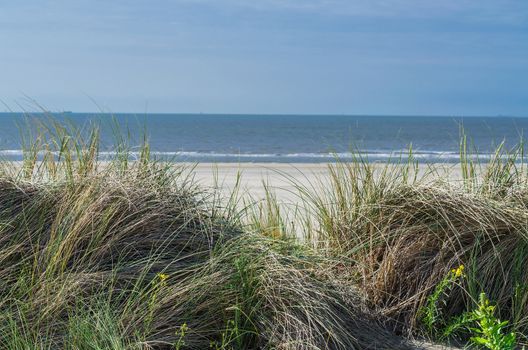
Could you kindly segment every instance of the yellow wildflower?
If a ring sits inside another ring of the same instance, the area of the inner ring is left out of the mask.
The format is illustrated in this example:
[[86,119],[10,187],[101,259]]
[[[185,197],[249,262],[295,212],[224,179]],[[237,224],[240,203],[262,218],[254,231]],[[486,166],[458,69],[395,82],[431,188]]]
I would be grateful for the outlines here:
[[169,276],[168,274],[162,273],[158,273],[157,276],[161,282],[164,282]]
[[453,273],[456,278],[457,276],[457,278],[462,276],[464,271],[464,265],[460,265],[457,269],[452,269],[452,273]]

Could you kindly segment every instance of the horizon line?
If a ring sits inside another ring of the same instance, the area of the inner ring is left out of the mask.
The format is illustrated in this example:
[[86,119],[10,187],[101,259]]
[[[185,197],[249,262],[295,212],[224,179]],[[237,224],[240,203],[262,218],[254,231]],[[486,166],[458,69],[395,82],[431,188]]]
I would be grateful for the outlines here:
[[74,112],[69,110],[59,111],[46,111],[8,111],[0,112],[0,115],[20,114],[29,115],[48,115],[52,116],[63,115],[84,115],[88,114],[99,115],[133,115],[137,116],[158,115],[170,115],[181,116],[188,115],[223,116],[283,116],[287,117],[302,116],[326,116],[331,117],[335,116],[350,117],[417,117],[466,118],[518,118],[528,118],[528,115],[500,114],[490,115],[468,114],[394,114],[378,114],[330,113],[249,113],[203,112],[127,112],[93,111],[78,111]]

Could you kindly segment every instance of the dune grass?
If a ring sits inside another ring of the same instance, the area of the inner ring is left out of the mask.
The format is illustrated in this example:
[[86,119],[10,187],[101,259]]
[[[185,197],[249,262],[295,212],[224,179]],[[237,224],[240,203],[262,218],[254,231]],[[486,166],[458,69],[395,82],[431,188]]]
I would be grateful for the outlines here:
[[199,188],[192,180],[192,169],[156,161],[150,154],[147,139],[137,153],[131,153],[130,141],[116,135],[115,154],[101,162],[99,133],[96,124],[82,129],[53,122],[37,123],[29,126],[24,135],[24,157],[21,163],[2,162],[0,172],[0,348],[11,349],[366,349],[406,349],[413,348],[406,340],[389,332],[382,321],[383,317],[367,305],[360,288],[339,276],[343,261],[292,239],[262,235],[261,229],[270,225],[249,225],[242,220],[250,209],[237,210],[238,194],[222,200],[216,191]]
[[[470,344],[480,337],[490,344],[527,343],[528,324],[528,186],[522,144],[511,150],[500,144],[494,157],[483,162],[469,150],[464,136],[461,143],[460,179],[453,182],[449,169],[417,166],[411,152],[383,166],[361,158],[329,165],[329,175],[315,183],[294,183],[299,200],[294,204],[280,203],[266,182],[264,199],[245,197],[238,186],[225,198],[217,190],[198,187],[192,177],[192,168],[155,160],[145,137],[133,154],[130,137],[116,128],[114,154],[102,158],[98,125],[80,128],[51,121],[29,124],[22,136],[24,152],[23,161],[0,163],[0,348],[13,349],[409,349],[418,348],[405,339],[417,338],[459,345]],[[494,334],[498,339],[484,339]]]
[[[321,254],[342,261],[338,274],[361,291],[369,307],[375,310],[386,327],[396,334],[411,338],[424,338],[458,345],[469,344],[479,323],[474,320],[470,322],[465,318],[477,309],[483,292],[494,304],[495,318],[509,321],[502,331],[515,333],[518,344],[526,344],[528,332],[528,220],[527,200],[528,187],[522,142],[511,150],[500,144],[491,158],[484,161],[467,147],[467,139],[463,135],[461,143],[459,179],[453,176],[453,168],[435,166],[419,167],[411,153],[384,165],[371,163],[359,156],[352,162],[339,162],[329,165],[329,177],[307,185],[291,180],[297,191],[298,199],[305,211],[295,221],[302,226],[297,232],[303,234],[303,241],[312,246]],[[436,288],[461,265],[464,269],[464,273],[439,292],[432,304],[430,300]],[[259,208],[268,208],[271,216],[282,210],[287,212],[287,206],[278,204],[271,193]],[[269,228],[261,232],[273,231]]]

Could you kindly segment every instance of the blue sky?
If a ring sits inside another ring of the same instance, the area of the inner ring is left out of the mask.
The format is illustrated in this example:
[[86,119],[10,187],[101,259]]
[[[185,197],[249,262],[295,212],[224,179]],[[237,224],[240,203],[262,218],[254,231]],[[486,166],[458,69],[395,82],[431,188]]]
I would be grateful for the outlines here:
[[290,113],[460,115],[528,115],[528,0],[194,0],[60,1],[3,1],[0,5],[0,99],[12,109],[33,108],[24,96],[34,99],[50,110],[137,112]]

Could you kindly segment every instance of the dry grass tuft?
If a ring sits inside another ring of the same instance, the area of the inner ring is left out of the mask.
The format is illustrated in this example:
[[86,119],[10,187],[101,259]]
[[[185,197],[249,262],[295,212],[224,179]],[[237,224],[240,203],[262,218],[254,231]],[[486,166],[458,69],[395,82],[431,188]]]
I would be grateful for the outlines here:
[[[466,311],[473,310],[482,291],[497,304],[498,317],[511,321],[512,329],[522,334],[528,334],[528,268],[528,221],[527,198],[528,189],[521,143],[520,148],[508,152],[501,146],[489,162],[480,164],[463,148],[460,182],[449,181],[449,170],[439,177],[438,168],[421,168],[413,161],[382,165],[369,163],[361,159],[352,163],[338,163],[329,167],[330,180],[308,186],[297,184],[300,199],[308,209],[308,216],[313,223],[305,226],[305,237],[320,250],[343,261],[342,277],[360,287],[370,306],[386,318],[381,320],[392,330],[410,337],[424,335],[420,315],[429,295],[450,271],[462,264],[466,266],[467,275],[450,292],[442,308],[442,315],[447,323]],[[297,221],[309,222],[304,218]]]
[[140,159],[131,163],[129,150],[120,143],[115,158],[104,164],[98,162],[98,132],[74,133],[58,124],[42,128],[21,164],[3,163],[0,180],[0,347],[12,349],[202,349],[210,347],[218,349],[250,349],[265,348],[288,349],[409,349],[403,340],[387,332],[365,305],[356,289],[340,281],[334,273],[336,262],[292,241],[264,237],[244,230],[234,219],[238,216],[231,205],[221,207],[216,195],[201,191],[190,179],[186,170],[156,162],[150,158],[147,145],[143,146]]

